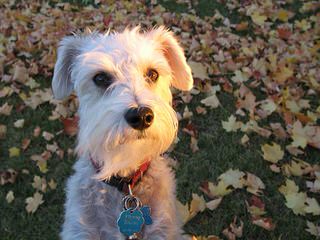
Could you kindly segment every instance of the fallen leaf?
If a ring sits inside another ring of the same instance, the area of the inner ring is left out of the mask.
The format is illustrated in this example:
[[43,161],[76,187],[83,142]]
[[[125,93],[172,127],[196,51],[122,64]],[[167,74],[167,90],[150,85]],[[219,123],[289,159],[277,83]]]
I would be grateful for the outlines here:
[[210,201],[206,203],[206,208],[211,209],[209,210],[213,210],[217,208],[220,204],[222,200],[222,197],[215,199]]
[[188,61],[188,65],[191,67],[194,78],[198,78],[202,80],[209,79],[207,71],[207,67],[201,63],[192,61]]
[[307,221],[307,227],[309,227],[305,230],[308,232],[312,235],[319,237],[320,237],[320,225],[315,225],[314,223]]
[[222,125],[223,129],[224,129],[228,132],[236,132],[237,130],[241,128],[241,126],[242,122],[238,121],[236,121],[236,117],[233,115],[231,115],[228,119],[228,121],[222,121]]
[[14,127],[19,128],[23,128],[25,120],[24,119],[20,119],[14,122]]
[[283,158],[284,154],[284,152],[279,145],[273,142],[272,145],[266,144],[262,145],[261,150],[262,148],[263,154],[263,158],[268,161],[274,163],[276,163]]
[[220,105],[220,101],[219,100],[215,94],[212,95],[206,98],[201,100],[201,103],[208,107],[212,108],[216,108]]
[[8,183],[14,184],[13,183],[15,182],[17,175],[17,171],[16,171],[13,169],[10,168],[4,171],[0,171],[0,185],[4,185]]
[[271,231],[275,229],[275,224],[273,223],[271,218],[269,217],[259,217],[254,219],[253,218],[252,223],[265,229],[269,231]]
[[71,136],[75,136],[76,135],[78,131],[78,127],[79,117],[76,116],[72,118],[66,118],[62,119],[62,120],[64,127],[64,131],[67,135]]
[[20,149],[16,147],[11,147],[9,150],[9,157],[11,158],[20,156]]
[[43,195],[38,192],[37,192],[32,196],[34,197],[28,197],[26,200],[26,211],[29,213],[34,213],[38,208],[44,201],[43,200]]
[[9,203],[10,203],[15,199],[14,194],[12,190],[11,190],[7,193],[6,197],[6,201]]

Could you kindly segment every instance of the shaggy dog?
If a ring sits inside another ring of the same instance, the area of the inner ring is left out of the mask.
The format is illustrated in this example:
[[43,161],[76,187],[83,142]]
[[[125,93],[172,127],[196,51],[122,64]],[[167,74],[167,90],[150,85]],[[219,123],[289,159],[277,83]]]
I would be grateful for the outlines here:
[[65,37],[60,44],[52,84],[53,92],[56,99],[63,99],[75,90],[79,100],[79,130],[77,147],[78,159],[74,166],[75,173],[69,179],[67,185],[67,200],[65,206],[65,219],[61,236],[64,240],[75,239],[79,240],[145,239],[155,239],[176,240],[182,238],[180,224],[175,205],[176,200],[174,175],[166,160],[162,155],[169,147],[176,137],[178,125],[177,116],[172,107],[172,97],[170,86],[186,91],[192,88],[193,80],[190,68],[187,64],[183,51],[172,33],[163,27],[156,28],[144,33],[138,27],[124,32],[102,34],[94,32],[86,35]]

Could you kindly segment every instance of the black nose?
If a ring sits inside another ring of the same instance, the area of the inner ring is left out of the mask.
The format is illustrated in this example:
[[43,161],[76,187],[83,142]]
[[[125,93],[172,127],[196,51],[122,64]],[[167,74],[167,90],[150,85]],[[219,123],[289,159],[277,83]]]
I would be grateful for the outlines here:
[[147,128],[150,127],[153,121],[154,117],[153,111],[148,107],[141,107],[137,108],[130,108],[125,114],[125,118],[128,124],[133,128],[138,130],[142,130]]

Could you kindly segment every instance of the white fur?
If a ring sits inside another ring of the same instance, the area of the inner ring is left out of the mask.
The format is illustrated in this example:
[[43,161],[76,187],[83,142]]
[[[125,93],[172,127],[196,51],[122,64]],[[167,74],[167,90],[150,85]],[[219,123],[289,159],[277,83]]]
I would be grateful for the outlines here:
[[[94,33],[84,36],[67,37],[63,39],[58,50],[58,56],[52,85],[54,94],[57,98],[64,98],[74,90],[79,98],[79,114],[80,118],[77,150],[79,158],[74,167],[75,173],[69,180],[67,186],[67,196],[65,221],[61,235],[63,240],[76,239],[125,239],[119,231],[116,224],[117,219],[122,209],[122,203],[123,193],[101,181],[114,175],[129,176],[147,159],[152,159],[150,167],[140,183],[133,189],[134,195],[138,196],[144,204],[149,205],[152,210],[153,225],[143,227],[143,239],[179,239],[181,234],[179,221],[176,216],[175,201],[175,185],[174,176],[166,162],[160,155],[166,151],[176,137],[178,123],[175,112],[171,106],[172,98],[170,90],[170,85],[183,90],[188,90],[192,87],[193,81],[190,68],[187,64],[182,50],[172,33],[161,27],[142,34],[139,28],[125,31],[121,33],[104,34]],[[124,116],[129,107],[147,106],[154,111],[154,121],[148,129],[141,131],[133,129],[126,122]],[[93,76],[102,70],[113,75],[115,80],[111,86],[106,90],[97,87],[92,80]],[[149,67],[158,70],[159,78],[157,82],[151,84],[145,79],[144,74]],[[102,170],[97,174],[90,160],[90,155]]]

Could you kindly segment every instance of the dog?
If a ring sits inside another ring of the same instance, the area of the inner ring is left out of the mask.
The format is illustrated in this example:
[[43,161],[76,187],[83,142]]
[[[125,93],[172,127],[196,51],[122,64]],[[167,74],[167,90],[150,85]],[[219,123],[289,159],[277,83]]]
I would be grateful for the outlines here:
[[59,45],[52,83],[53,94],[56,99],[64,99],[74,91],[79,98],[79,130],[76,150],[78,158],[74,166],[75,173],[68,179],[66,191],[65,216],[61,234],[63,240],[75,239],[80,240],[149,239],[156,240],[160,239],[171,240],[183,239],[181,224],[177,213],[174,174],[163,154],[176,138],[178,126],[177,114],[172,107],[172,95],[170,86],[186,92],[193,87],[192,73],[182,49],[172,32],[162,26],[143,31],[137,27],[118,32],[109,32],[105,34],[93,32],[87,34],[68,36],[62,39]]

